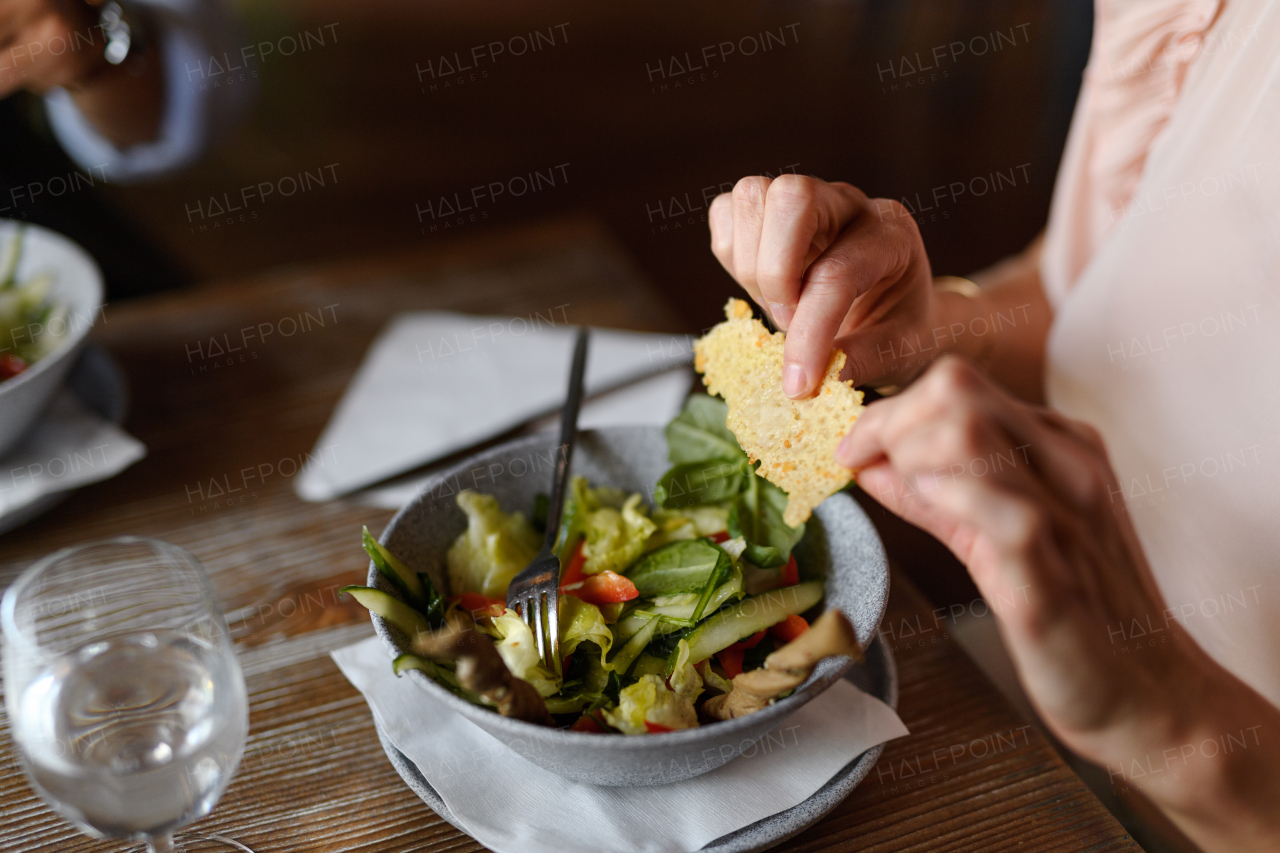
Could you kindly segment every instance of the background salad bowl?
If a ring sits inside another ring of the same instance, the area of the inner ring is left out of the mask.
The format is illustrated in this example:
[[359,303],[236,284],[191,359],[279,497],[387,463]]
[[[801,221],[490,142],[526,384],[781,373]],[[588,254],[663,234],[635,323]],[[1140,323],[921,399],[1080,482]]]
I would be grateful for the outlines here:
[[[457,712],[530,761],[567,778],[596,785],[629,786],[671,783],[696,776],[726,763],[843,676],[854,663],[846,657],[825,660],[795,693],[752,715],[675,732],[637,736],[591,734],[544,727],[505,717],[456,696],[415,669],[404,673],[422,688],[423,700]],[[512,441],[481,453],[436,476],[391,520],[380,541],[415,570],[426,572],[438,589],[448,595],[447,548],[467,526],[466,515],[455,505],[458,492],[465,488],[493,495],[505,511],[530,514],[537,493],[548,491],[555,449],[554,437],[537,435]],[[884,550],[871,522],[852,498],[842,493],[827,500],[816,511],[794,553],[803,575],[825,576],[825,607],[839,607],[850,619],[864,649],[874,639],[888,599],[888,568]],[[582,432],[573,460],[573,470],[591,482],[651,496],[656,482],[669,466],[663,429],[657,427],[620,427]],[[371,613],[375,629],[392,657],[409,650],[405,635]],[[371,563],[367,583],[395,596],[396,592]]]
[[[21,230],[22,249],[14,280],[20,283],[45,274],[51,275],[49,295],[53,302],[64,307],[62,328],[54,329],[55,323],[49,323],[50,330],[62,332],[55,348],[14,377],[0,382],[0,457],[20,440],[44,410],[67,376],[103,303],[103,285],[101,273],[92,258],[77,244],[57,233],[39,226],[0,219],[0,277],[5,274],[10,251]],[[0,354],[13,348],[14,342],[40,330],[13,329],[0,327]],[[5,292],[0,290],[0,300],[5,299]]]

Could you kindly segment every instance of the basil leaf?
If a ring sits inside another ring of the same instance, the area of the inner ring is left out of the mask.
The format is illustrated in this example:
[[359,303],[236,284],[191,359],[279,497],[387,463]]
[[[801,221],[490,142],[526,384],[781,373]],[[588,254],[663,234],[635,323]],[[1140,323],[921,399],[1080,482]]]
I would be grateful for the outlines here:
[[705,461],[680,463],[668,470],[659,480],[654,491],[654,503],[662,507],[669,509],[711,504],[719,504],[732,499],[741,491],[748,468],[746,460],[732,461],[721,459],[714,459]]
[[724,401],[704,394],[698,394],[690,397],[681,413],[667,425],[665,433],[667,441],[670,461],[674,464],[705,461],[713,459],[723,459],[735,461],[746,458],[732,432],[726,426],[727,406]]
[[789,527],[782,521],[788,498],[785,492],[757,475],[751,475],[744,490],[732,506],[727,525],[730,535],[743,537],[748,543],[743,555],[746,560],[763,568],[772,568],[785,564],[789,559],[792,550],[804,535],[804,525],[794,528]]
[[665,660],[674,654],[678,646],[680,640],[685,638],[692,628],[686,628],[679,631],[657,636],[650,643],[646,649],[646,653]]
[[[578,539],[584,535],[585,520],[591,509],[588,503],[586,492],[587,486],[585,478],[576,476],[570,480],[568,493],[564,495],[560,526],[555,544],[553,549],[561,560],[562,568],[566,566],[572,554],[571,550],[577,543]],[[544,518],[543,528],[545,534],[545,518]]]
[[646,554],[625,573],[635,585],[641,597],[650,598],[661,595],[692,592],[703,593],[709,581],[715,578],[725,565],[731,565],[730,559],[724,551],[707,539],[673,541]]
[[694,611],[690,618],[695,623],[702,619],[714,591],[723,583],[728,581],[734,570],[733,564],[727,553],[720,549],[724,559],[719,562],[707,580]]

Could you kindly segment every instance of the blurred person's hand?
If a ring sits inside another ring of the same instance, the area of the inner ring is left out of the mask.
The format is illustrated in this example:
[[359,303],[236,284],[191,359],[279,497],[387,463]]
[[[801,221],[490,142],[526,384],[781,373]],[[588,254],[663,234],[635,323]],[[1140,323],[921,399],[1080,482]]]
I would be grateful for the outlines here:
[[75,88],[108,67],[103,55],[105,39],[98,25],[98,10],[81,0],[0,0],[0,98],[22,89],[41,94],[54,87]]
[[124,63],[112,65],[103,55],[107,40],[99,23],[99,8],[81,0],[0,0],[0,99],[23,89],[40,96],[57,87],[69,91],[84,114],[112,143],[121,146],[151,140],[157,132],[163,105],[162,70],[155,49],[135,33],[137,43]]
[[[1280,850],[1280,773],[1280,710],[1211,659],[1190,637],[1156,587],[1100,437],[1090,426],[1014,399],[983,374],[956,358],[939,362],[903,394],[871,404],[837,450],[837,461],[857,470],[858,485],[892,511],[936,536],[965,564],[992,609],[1023,686],[1043,719],[1066,745],[1144,792],[1207,851]],[[1117,655],[1116,635],[1127,644],[1139,630],[1158,640]],[[1226,737],[1247,743],[1227,750]]]

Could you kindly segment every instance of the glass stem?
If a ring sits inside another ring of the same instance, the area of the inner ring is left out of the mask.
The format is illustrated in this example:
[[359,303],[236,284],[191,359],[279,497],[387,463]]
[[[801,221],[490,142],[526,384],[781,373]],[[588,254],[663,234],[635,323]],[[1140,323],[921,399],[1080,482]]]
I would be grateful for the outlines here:
[[149,838],[147,842],[147,847],[148,853],[175,853],[176,849],[174,844],[172,832],[163,834],[165,835]]

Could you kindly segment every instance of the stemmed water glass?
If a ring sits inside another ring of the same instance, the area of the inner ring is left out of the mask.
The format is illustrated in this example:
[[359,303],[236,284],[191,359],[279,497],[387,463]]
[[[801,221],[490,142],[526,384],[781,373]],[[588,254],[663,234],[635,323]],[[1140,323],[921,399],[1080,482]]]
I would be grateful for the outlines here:
[[248,851],[242,844],[217,836],[184,836],[176,844],[173,832],[211,812],[242,757],[248,725],[247,692],[224,620],[203,567],[187,551],[159,540],[125,537],[60,550],[33,565],[5,592],[0,608],[4,639],[5,704],[22,765],[32,786],[55,811],[90,835],[144,841],[150,853],[214,849]]

